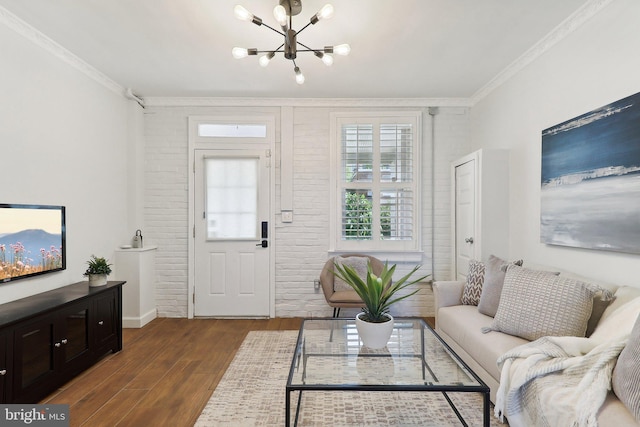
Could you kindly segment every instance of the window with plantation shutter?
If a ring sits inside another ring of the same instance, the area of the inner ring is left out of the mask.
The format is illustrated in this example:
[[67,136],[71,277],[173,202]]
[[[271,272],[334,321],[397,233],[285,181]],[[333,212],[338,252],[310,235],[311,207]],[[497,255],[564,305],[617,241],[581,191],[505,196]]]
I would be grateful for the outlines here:
[[420,113],[399,113],[349,114],[333,113],[332,118],[332,146],[338,170],[333,173],[332,197],[333,201],[332,237],[333,249],[339,251],[412,251],[418,250],[418,222],[419,166]]

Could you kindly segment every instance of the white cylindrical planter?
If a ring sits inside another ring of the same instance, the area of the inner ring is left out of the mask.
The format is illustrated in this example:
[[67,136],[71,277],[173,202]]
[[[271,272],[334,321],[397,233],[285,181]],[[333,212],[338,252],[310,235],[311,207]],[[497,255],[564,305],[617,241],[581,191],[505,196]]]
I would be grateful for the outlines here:
[[123,287],[123,328],[138,328],[142,327],[157,317],[157,311],[155,294],[156,290],[155,255],[158,246],[150,246],[142,248],[117,249],[115,253],[115,276],[119,279],[127,282]]
[[360,317],[365,313],[359,313],[356,317],[356,326],[359,336],[363,343],[363,345],[372,349],[380,349],[386,346],[392,334],[394,323],[393,317],[389,314],[390,320],[382,323],[372,323],[361,320]]
[[107,275],[105,274],[90,274],[88,275],[89,285],[91,287],[96,287],[103,286],[107,284]]

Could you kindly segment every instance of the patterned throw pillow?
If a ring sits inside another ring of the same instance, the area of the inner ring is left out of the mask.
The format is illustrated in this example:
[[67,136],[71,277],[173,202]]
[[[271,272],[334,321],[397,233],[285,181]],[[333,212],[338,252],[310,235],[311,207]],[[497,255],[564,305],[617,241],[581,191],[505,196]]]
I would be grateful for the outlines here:
[[485,274],[485,267],[484,263],[474,260],[470,260],[469,264],[469,268],[461,300],[463,305],[478,305],[482,291]]
[[544,336],[585,336],[588,320],[591,314],[594,296],[599,292],[608,292],[602,288],[594,284],[558,276],[548,272],[528,269],[516,266],[509,266],[505,278],[499,306],[491,328],[483,328],[483,333],[493,330],[524,338],[532,341]]
[[[495,317],[499,304],[505,276],[506,272],[506,268],[510,263],[507,261],[493,255],[490,255],[485,267],[485,281],[478,305],[478,311],[483,314],[493,317]],[[522,266],[524,260],[519,260],[511,262],[512,265]]]
[[640,360],[640,315],[636,321],[626,346],[620,354],[613,372],[612,384],[613,390],[622,403],[626,406],[633,415],[636,420],[640,422],[640,365],[637,360]]
[[[339,266],[347,265],[355,270],[359,277],[363,278],[363,280],[366,280],[367,271],[367,267],[369,258],[365,257],[356,257],[358,256],[344,257],[336,256],[334,260],[336,264],[341,265]],[[334,291],[353,291],[353,288],[347,283],[341,279],[337,276],[334,276]]]

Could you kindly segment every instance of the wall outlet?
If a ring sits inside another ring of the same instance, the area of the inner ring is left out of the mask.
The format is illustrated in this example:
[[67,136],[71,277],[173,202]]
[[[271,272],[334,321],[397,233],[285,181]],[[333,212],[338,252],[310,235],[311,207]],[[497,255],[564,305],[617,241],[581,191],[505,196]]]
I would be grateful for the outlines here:
[[321,290],[320,289],[320,281],[319,279],[315,279],[314,282],[314,289],[317,291]]

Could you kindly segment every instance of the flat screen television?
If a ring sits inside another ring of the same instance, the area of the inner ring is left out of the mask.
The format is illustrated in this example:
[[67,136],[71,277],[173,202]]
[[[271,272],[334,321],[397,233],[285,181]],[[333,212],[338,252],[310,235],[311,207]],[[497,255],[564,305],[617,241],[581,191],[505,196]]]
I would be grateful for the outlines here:
[[65,244],[66,240],[65,219],[65,206],[42,205],[0,204],[0,283],[46,274],[66,269],[66,259]]

